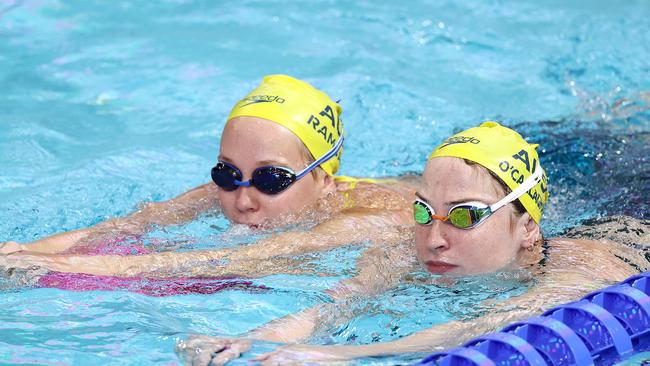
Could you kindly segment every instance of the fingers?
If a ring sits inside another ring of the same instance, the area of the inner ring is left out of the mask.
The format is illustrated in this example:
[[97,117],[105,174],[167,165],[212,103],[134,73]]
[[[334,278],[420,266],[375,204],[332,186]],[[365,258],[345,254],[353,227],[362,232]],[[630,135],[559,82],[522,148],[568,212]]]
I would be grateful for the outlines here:
[[226,348],[219,352],[212,353],[208,365],[213,366],[218,366],[223,365],[232,360],[237,358],[242,354],[238,350],[230,348]]
[[[219,354],[226,348],[222,345],[206,345],[204,349],[198,348],[196,349],[197,353],[197,357],[195,357],[192,363],[192,366],[220,365],[222,364],[215,364],[212,362],[215,355]],[[227,359],[224,363],[228,361]]]
[[[11,268],[24,268],[26,269],[43,268],[50,270],[64,272],[78,272],[76,267],[70,265],[69,257],[65,255],[33,252],[25,251],[21,251],[5,255],[5,265]],[[92,258],[102,258],[100,256]]]
[[48,262],[47,258],[41,258],[40,256],[20,253],[21,252],[13,252],[4,256],[4,266],[11,268],[29,268],[41,266],[45,267],[47,262]]
[[8,241],[0,244],[0,254],[4,254],[5,255],[9,254],[23,250],[21,244],[12,241]]
[[249,349],[251,344],[251,340],[241,339],[230,339],[199,335],[195,335],[188,337],[187,341],[182,341],[177,344],[175,349],[181,359],[184,361],[185,365],[199,366],[212,365],[222,365],[238,357]]
[[191,336],[185,341],[178,342],[175,348],[176,352],[183,361],[185,365],[204,365],[202,366],[208,365],[211,360],[211,354],[220,352],[225,347],[219,341],[221,340],[217,337],[201,336]]
[[251,344],[250,340],[239,339],[235,340],[231,340],[232,342],[228,344],[225,348],[215,354],[212,355],[212,359],[209,365],[211,366],[222,365],[233,359],[240,357],[242,353],[246,352],[250,348]]

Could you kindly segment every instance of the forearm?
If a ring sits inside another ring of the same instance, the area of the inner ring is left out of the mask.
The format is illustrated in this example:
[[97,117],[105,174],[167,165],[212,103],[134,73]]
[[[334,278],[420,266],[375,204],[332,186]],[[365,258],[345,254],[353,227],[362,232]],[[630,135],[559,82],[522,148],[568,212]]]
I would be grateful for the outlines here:
[[458,346],[471,339],[499,328],[504,324],[525,318],[530,315],[528,311],[518,311],[496,314],[470,321],[453,321],[438,325],[390,342],[357,345],[310,346],[311,350],[322,352],[326,354],[335,355],[341,359],[350,359],[366,357],[387,356],[408,353],[434,352]]
[[355,352],[355,357],[382,356],[406,353],[431,352],[445,349],[456,346],[471,338],[475,334],[485,327],[477,326],[475,330],[471,323],[456,321],[452,321],[447,323],[435,326],[396,340],[384,343],[377,343],[360,346]]
[[330,304],[323,304],[302,311],[298,313],[289,315],[271,322],[251,332],[247,336],[248,338],[283,343],[294,343],[306,340],[315,332],[320,315]]
[[26,244],[20,244],[21,250],[33,252],[46,253],[58,253],[66,250],[85,238],[92,232],[92,229],[81,229],[57,234]]
[[356,315],[355,308],[350,303],[361,297],[368,296],[367,288],[357,288],[347,285],[351,282],[359,282],[354,278],[352,279],[343,281],[340,285],[328,293],[335,302],[322,303],[301,311],[270,322],[258,328],[247,335],[248,338],[284,343],[294,343],[303,342],[309,339],[315,333],[320,330],[332,328],[348,321]]
[[164,277],[181,276],[186,277],[189,269],[197,263],[206,264],[225,256],[225,252],[217,251],[197,251],[181,253],[169,252],[132,256],[100,255],[90,256],[51,254],[24,251],[17,253],[13,253],[4,257],[0,264],[8,268],[27,268],[36,266],[59,272],[78,273],[97,275],[107,275],[125,277],[132,277],[145,275],[149,277]]
[[343,359],[351,359],[367,357],[387,356],[408,353],[419,353],[440,351],[446,349],[457,346],[474,337],[487,331],[487,326],[477,326],[469,323],[455,321],[436,326],[390,342],[359,345],[314,346],[314,349],[322,351],[326,353],[337,355]]
[[142,204],[138,210],[126,217],[113,219],[102,222],[92,227],[61,233],[26,244],[21,244],[20,248],[31,252],[46,253],[60,253],[82,242],[97,242],[97,246],[104,241],[122,237],[136,237],[145,233],[153,228],[183,223],[191,220],[207,210],[220,207],[216,197],[215,188],[208,184],[197,187],[171,200],[162,202],[154,202]]
[[103,222],[93,227],[74,230],[56,234],[50,236],[30,243],[20,244],[20,250],[37,253],[52,254],[63,252],[83,242],[87,243],[96,242],[98,246],[104,241],[114,239],[118,237],[139,235],[145,231],[146,227],[135,222],[127,220],[129,218],[122,218],[118,219],[114,219]]
[[324,251],[353,243],[378,242],[383,244],[399,242],[405,238],[405,231],[400,224],[404,221],[410,220],[412,215],[401,211],[397,211],[380,214],[368,215],[364,213],[350,214],[343,215],[325,222],[308,231],[296,231],[280,233],[263,239],[258,242],[242,247],[232,254],[231,260],[242,261],[250,259],[263,259],[283,255],[293,255],[311,252]]
[[250,333],[249,337],[270,341],[288,343],[294,343],[307,340],[319,329],[326,329],[347,321],[355,316],[355,307],[350,304],[358,299],[378,294],[397,284],[402,275],[412,269],[412,265],[402,263],[394,258],[403,254],[403,250],[395,245],[386,247],[376,247],[366,250],[357,262],[358,274],[354,277],[343,280],[326,292],[335,301],[331,303],[325,303],[316,306],[271,322]]

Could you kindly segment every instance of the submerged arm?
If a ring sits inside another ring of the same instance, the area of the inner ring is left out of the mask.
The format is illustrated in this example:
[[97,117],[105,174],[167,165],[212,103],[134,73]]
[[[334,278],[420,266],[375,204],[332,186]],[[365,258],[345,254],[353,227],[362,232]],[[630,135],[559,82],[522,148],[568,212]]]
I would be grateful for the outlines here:
[[293,343],[308,340],[317,330],[326,329],[347,321],[355,315],[351,305],[357,298],[375,295],[397,285],[403,275],[413,269],[415,264],[404,254],[409,252],[408,241],[396,244],[388,242],[381,246],[376,246],[365,251],[357,262],[358,273],[355,277],[341,281],[334,289],[328,291],[334,302],[315,306],[270,322],[250,332],[243,338],[227,338],[198,335],[191,336],[188,340],[178,343],[177,350],[188,363],[201,365],[205,364],[218,365],[238,357],[249,348],[252,340],[259,340],[284,343]]
[[7,254],[18,251],[25,251],[41,253],[58,253],[70,248],[82,242],[101,242],[120,235],[133,236],[141,235],[154,226],[164,226],[178,224],[191,220],[203,212],[219,206],[216,196],[216,187],[212,184],[206,184],[186,192],[175,198],[164,202],[155,202],[143,204],[139,210],[126,217],[108,220],[90,228],[80,229],[57,234],[31,243],[21,244],[10,242],[0,245],[0,254]]
[[333,302],[319,305],[273,321],[249,333],[248,338],[287,343],[299,342],[308,339],[316,330],[330,327],[337,323],[341,323],[354,316],[350,308],[350,303],[356,299],[369,297],[383,292],[397,285],[404,274],[414,268],[415,264],[408,259],[404,254],[408,253],[409,242],[399,241],[401,242],[386,242],[381,245],[366,249],[356,263],[358,274],[351,278],[340,281],[335,287],[327,291]]
[[[489,315],[469,321],[452,321],[429,328],[402,338],[389,342],[360,345],[333,345],[323,346],[303,344],[291,344],[279,347],[275,351],[259,356],[258,360],[272,364],[276,363],[280,364],[295,362],[299,360],[303,362],[312,361],[340,361],[364,357],[387,356],[407,353],[430,352],[438,351],[453,347],[481,334],[495,330],[510,322],[528,317],[536,312],[532,309],[526,309],[510,302],[511,309],[507,311],[492,311]],[[518,302],[518,299],[511,299],[512,302]]]

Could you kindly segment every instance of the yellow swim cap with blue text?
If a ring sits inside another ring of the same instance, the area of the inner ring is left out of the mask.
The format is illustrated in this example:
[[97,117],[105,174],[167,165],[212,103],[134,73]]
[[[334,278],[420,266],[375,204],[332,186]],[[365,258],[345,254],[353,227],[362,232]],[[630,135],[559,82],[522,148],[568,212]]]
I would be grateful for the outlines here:
[[[494,173],[513,191],[538,169],[542,169],[536,149],[538,144],[529,144],[518,132],[491,121],[483,123],[479,126],[461,132],[447,139],[443,143],[436,147],[430,155],[428,160],[439,157],[455,157],[469,160],[477,163]],[[536,223],[540,222],[544,206],[549,195],[545,171],[541,180],[530,190],[518,198],[526,210]]]
[[[245,116],[262,118],[279,124],[293,132],[305,145],[315,159],[319,159],[329,151],[343,135],[344,131],[341,117],[342,109],[340,105],[332,100],[328,95],[305,82],[286,75],[270,75],[264,77],[260,85],[237,103],[233,108],[227,120],[229,121],[237,117]],[[336,156],[321,164],[321,168],[330,175],[334,175],[339,168],[343,149],[341,148]]]

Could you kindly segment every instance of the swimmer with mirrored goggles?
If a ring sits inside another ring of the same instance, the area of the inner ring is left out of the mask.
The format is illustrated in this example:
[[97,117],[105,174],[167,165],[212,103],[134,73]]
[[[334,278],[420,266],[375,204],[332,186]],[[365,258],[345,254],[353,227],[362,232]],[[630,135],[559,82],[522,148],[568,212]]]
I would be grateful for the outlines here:
[[536,172],[531,175],[518,187],[496,203],[489,205],[482,202],[471,201],[457,204],[450,208],[446,216],[436,215],[434,209],[417,193],[418,198],[413,202],[414,212],[414,220],[416,224],[423,225],[431,225],[434,220],[439,220],[450,224],[459,229],[472,229],[484,222],[488,218],[498,210],[517,199],[538,184],[544,174],[542,169],[538,168]]

